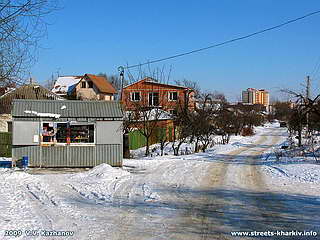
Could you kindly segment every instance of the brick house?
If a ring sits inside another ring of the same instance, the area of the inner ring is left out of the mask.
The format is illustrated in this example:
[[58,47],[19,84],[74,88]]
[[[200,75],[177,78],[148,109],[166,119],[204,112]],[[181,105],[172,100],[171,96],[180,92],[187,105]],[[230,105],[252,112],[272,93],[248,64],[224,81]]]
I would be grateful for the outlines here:
[[191,89],[186,87],[175,85],[160,83],[153,79],[148,77],[127,86],[123,88],[122,101],[127,110],[134,110],[137,105],[141,106],[145,106],[147,108],[160,108],[165,111],[172,113],[176,110],[178,104],[185,105],[186,103],[189,108],[194,108],[194,91]]
[[114,96],[116,93],[116,89],[112,85],[106,78],[102,76],[98,76],[91,74],[86,74],[83,76],[71,76],[59,77],[55,83],[54,88],[53,86],[52,92],[65,97],[69,99],[92,100],[105,100],[107,101],[114,100]]

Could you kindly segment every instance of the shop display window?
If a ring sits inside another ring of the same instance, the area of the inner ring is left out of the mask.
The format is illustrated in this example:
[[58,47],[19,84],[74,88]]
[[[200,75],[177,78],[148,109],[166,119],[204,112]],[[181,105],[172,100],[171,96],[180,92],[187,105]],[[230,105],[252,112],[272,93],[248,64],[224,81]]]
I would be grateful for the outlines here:
[[54,143],[54,139],[56,132],[55,133],[55,128],[53,123],[43,123],[42,126],[42,142],[47,143]]
[[71,125],[70,128],[70,142],[73,143],[94,143],[94,125]]
[[50,122],[52,123],[42,123],[42,143],[65,143],[69,144],[69,143],[73,144],[80,143],[94,143],[94,124],[78,124],[78,123],[73,125],[69,123],[54,123]]

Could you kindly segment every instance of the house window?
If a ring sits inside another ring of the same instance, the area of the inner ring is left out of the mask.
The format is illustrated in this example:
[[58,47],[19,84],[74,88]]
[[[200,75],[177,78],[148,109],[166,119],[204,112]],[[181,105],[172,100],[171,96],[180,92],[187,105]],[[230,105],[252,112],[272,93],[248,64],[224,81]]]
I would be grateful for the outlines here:
[[81,88],[86,88],[86,83],[87,82],[83,81],[81,83]]
[[93,88],[93,83],[94,82],[90,81],[88,83],[88,88]]
[[149,95],[149,105],[152,106],[159,106],[159,93],[157,92],[150,92]]
[[169,92],[169,101],[177,101],[178,99],[178,92]]
[[140,101],[140,92],[132,92],[131,95],[131,101]]

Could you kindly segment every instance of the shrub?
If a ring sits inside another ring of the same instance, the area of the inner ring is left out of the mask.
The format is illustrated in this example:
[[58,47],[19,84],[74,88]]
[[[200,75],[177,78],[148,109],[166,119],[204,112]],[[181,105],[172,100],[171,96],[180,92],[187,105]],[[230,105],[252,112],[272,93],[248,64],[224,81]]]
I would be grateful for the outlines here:
[[254,132],[252,127],[244,127],[242,131],[242,136],[250,136],[254,135]]

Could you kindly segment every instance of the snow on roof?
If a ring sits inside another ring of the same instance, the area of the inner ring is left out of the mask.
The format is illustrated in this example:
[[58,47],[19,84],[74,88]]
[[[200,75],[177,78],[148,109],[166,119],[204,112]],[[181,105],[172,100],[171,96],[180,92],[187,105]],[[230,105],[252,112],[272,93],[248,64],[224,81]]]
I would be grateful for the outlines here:
[[61,76],[60,78],[59,76],[55,82],[53,89],[51,90],[52,92],[57,94],[58,95],[64,95],[71,92],[79,81],[80,81],[83,76]]
[[[172,114],[161,109],[160,109],[155,108],[148,111],[142,112],[141,110],[140,115],[140,119],[137,121],[142,121],[146,120],[150,121],[157,120],[168,120],[173,119],[173,118]],[[128,119],[130,119],[132,114],[134,114],[134,111],[126,111],[124,117]],[[148,119],[143,119],[146,118]]]
[[34,111],[29,110],[25,110],[24,113],[31,114],[33,114],[39,117],[44,117],[55,118],[57,118],[55,119],[60,118],[61,114],[51,113],[41,113]]
[[157,109],[155,108],[151,110],[150,109],[150,113],[151,119],[149,120],[164,120],[173,119],[172,114],[169,113],[161,109]]
[[15,88],[8,88],[4,94],[0,96],[0,98],[2,98],[10,94],[10,93],[15,91],[17,89]]

